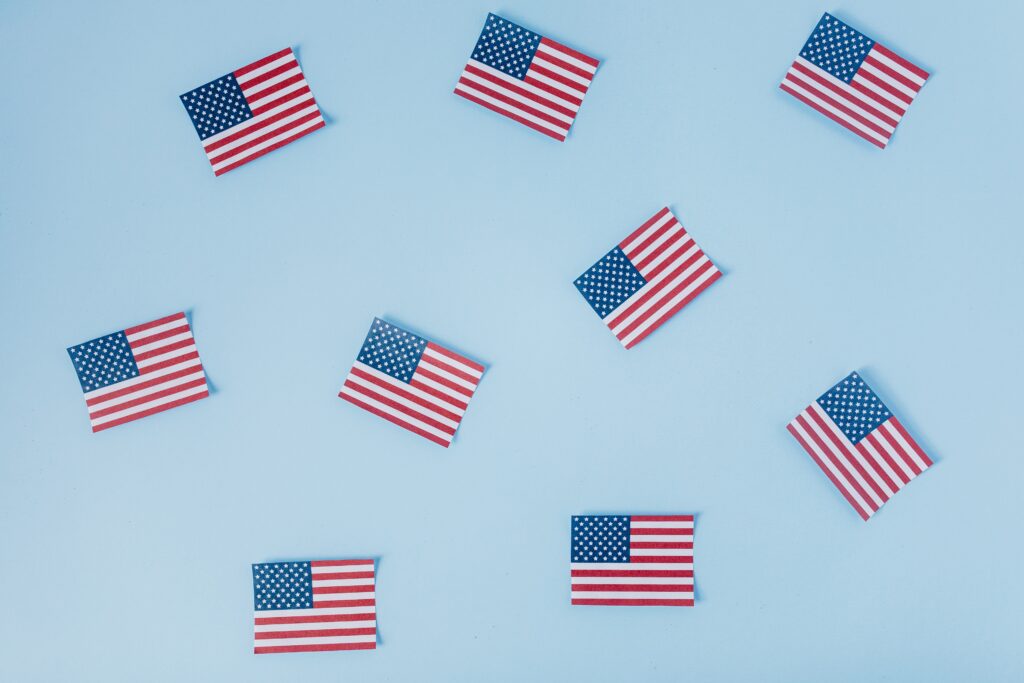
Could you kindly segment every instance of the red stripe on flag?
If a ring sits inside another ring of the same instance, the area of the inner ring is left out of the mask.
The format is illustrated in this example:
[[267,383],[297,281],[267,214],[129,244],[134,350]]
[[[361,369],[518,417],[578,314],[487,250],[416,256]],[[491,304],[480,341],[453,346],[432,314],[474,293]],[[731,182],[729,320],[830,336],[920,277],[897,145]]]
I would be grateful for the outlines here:
[[[271,85],[257,92],[251,92],[246,94],[247,101],[251,103],[264,99],[297,83],[304,81],[304,77],[301,72],[292,76],[277,83]],[[253,111],[263,111],[266,103],[264,103],[255,108]]]
[[375,597],[368,599],[344,600],[326,600],[314,599],[314,608],[355,607],[375,607]]
[[619,248],[625,251],[627,245],[634,241],[648,229],[664,217],[669,211],[668,207],[663,208],[634,231],[621,242],[618,244]]
[[477,378],[443,361],[433,358],[428,358],[424,356],[420,362],[425,363],[457,377],[467,382],[473,383],[477,383]]
[[566,54],[578,60],[591,65],[596,69],[600,64],[599,60],[586,55],[549,38],[545,37],[541,39],[541,44],[545,45],[555,50]]
[[632,340],[624,346],[628,350],[640,342],[663,325],[667,320],[688,304],[712,284],[719,279],[722,275],[720,271],[716,271],[692,292],[681,300],[660,316],[660,318]]
[[373,414],[445,447],[449,447],[450,442],[399,419],[353,397],[343,393],[339,393],[339,397]]
[[[587,92],[588,86],[577,82],[559,74],[541,65],[535,59],[528,70],[524,80],[534,86],[541,81],[536,78],[535,74],[543,76],[558,83],[565,88],[569,89],[569,94],[582,98]],[[556,88],[555,92],[564,93],[564,90]]]
[[181,370],[135,384],[131,386],[101,395],[86,399],[87,406],[91,406],[106,402],[110,400],[134,393],[140,390],[159,385],[167,382],[193,373],[202,371],[202,366],[192,366]]
[[458,82],[476,91],[481,92],[514,108],[547,122],[560,128],[568,128],[569,124],[551,115],[517,100],[497,90],[469,81],[461,76]]
[[631,521],[644,522],[693,522],[695,518],[694,515],[635,515],[631,516]]
[[336,572],[316,573],[313,578],[315,581],[347,579],[374,579],[374,571],[369,571],[367,572]]
[[346,643],[324,644],[297,645],[281,646],[263,646],[254,648],[254,654],[281,653],[304,652],[351,650],[356,650],[375,649],[376,645],[373,641],[366,643]]
[[[544,98],[525,88],[505,81],[492,74],[470,64],[466,65],[465,70],[474,75],[496,85],[561,113],[571,118],[575,117],[576,112],[548,98]],[[478,87],[474,83],[460,76],[460,82],[469,87]]]
[[261,84],[297,67],[298,63],[293,56],[292,60],[287,62],[250,79],[244,82],[236,76],[236,80],[239,80],[239,85],[245,90],[249,90],[256,86]]
[[186,383],[178,385],[128,401],[122,402],[110,407],[94,411],[89,412],[90,419],[97,419],[103,417],[162,398],[181,393],[189,389],[204,385],[206,381],[204,376]]
[[[256,132],[309,107],[313,102],[309,100],[304,100],[273,115],[260,120],[255,123],[228,136],[203,146],[208,154],[239,140],[249,136]],[[231,150],[226,154],[210,159],[212,163],[237,153],[237,151],[247,149],[243,145]],[[292,99],[290,97],[281,99]]]
[[486,370],[484,366],[478,363],[438,345],[428,341],[427,348],[440,355],[445,356],[455,361],[470,367],[482,373]]
[[147,337],[136,339],[130,342],[131,346],[135,348],[150,344],[185,332],[189,332],[189,326],[185,320],[182,325]]
[[[172,351],[194,345],[194,339],[190,336],[188,339],[184,339],[152,350],[140,353],[135,353],[133,348],[134,359],[138,362],[162,355]],[[136,344],[133,342],[129,345],[134,347]]]
[[292,49],[289,47],[274,53],[266,57],[234,71],[233,74],[237,79],[242,76],[277,60],[292,52]]
[[375,613],[358,614],[327,615],[313,614],[306,616],[272,617],[256,617],[254,623],[260,625],[298,624],[307,623],[324,623],[354,621],[366,621],[375,620]]
[[413,382],[418,375],[423,377],[441,385],[464,396],[467,400],[473,397],[473,391],[444,378],[425,368],[420,363],[415,370],[413,377]]
[[[848,502],[862,518],[866,521],[869,517],[847,491],[835,476],[819,458],[814,451],[791,423],[786,427],[799,443],[831,481],[837,490],[846,498]],[[802,416],[798,416],[796,420],[807,433],[813,433]]]
[[571,569],[571,577],[592,577],[599,578],[604,577],[613,578],[640,577],[659,578],[687,578],[693,576],[693,570],[593,570]]
[[[375,376],[354,366],[351,370],[352,374],[385,390],[417,404],[456,422],[460,422],[461,418],[458,414],[451,412],[440,406],[420,397],[405,389],[393,385]],[[353,384],[347,380],[346,385],[354,388]]]
[[349,566],[362,565],[368,565],[372,566],[375,562],[371,559],[362,559],[360,560],[325,560],[311,561],[310,563],[311,567]]
[[876,43],[873,49],[876,50],[886,57],[923,79],[928,79],[931,74],[901,57],[884,46],[880,44]]
[[878,147],[884,149],[885,144],[861,131],[851,124],[844,120],[836,116],[830,112],[787,85],[785,80],[780,85],[781,89],[835,122]]
[[[920,86],[914,81],[888,66],[873,55],[869,53],[865,61],[891,79],[914,91],[915,95],[920,90]],[[913,96],[910,96],[912,101]]]
[[[691,536],[694,531],[690,528],[641,528],[631,527],[630,532],[630,536],[657,535],[672,535]],[[655,521],[646,519],[643,521]],[[677,521],[675,520],[663,520],[666,521]],[[635,517],[632,520],[637,521]]]
[[929,467],[933,464],[933,461],[929,458],[896,417],[890,417],[889,422],[917,454],[920,459]]
[[372,627],[365,628],[305,630],[287,631],[273,631],[255,632],[255,640],[271,640],[287,638],[323,637],[342,636],[371,635],[375,635],[376,629]]
[[692,590],[692,584],[618,584],[610,583],[608,584],[571,584],[571,591],[577,592],[683,592],[688,589]]
[[909,483],[910,479],[906,474],[904,470],[892,457],[879,441],[874,433],[869,433],[860,443],[868,442],[877,454],[879,454],[900,479],[900,484],[896,487],[898,489]]
[[588,599],[572,598],[572,605],[593,605],[616,606],[694,606],[694,599],[671,599],[667,600],[657,599]]
[[[236,156],[243,152],[259,145],[285,132],[301,126],[303,124],[320,117],[320,111],[315,109],[307,114],[296,119],[282,126],[278,127],[252,139],[247,142],[227,150],[223,154],[210,158],[210,162],[213,166],[225,160]],[[297,111],[309,107],[308,103],[302,103],[302,105],[297,107]],[[275,114],[275,122],[279,119]]]
[[185,315],[182,311],[138,326],[128,328],[124,330],[124,335],[130,336],[146,330],[166,324],[178,319],[185,320]]
[[[660,227],[649,235],[641,242],[632,248],[625,254],[632,260],[670,230],[675,225],[679,222],[673,217]],[[640,269],[639,263],[635,263],[636,267]]]
[[[804,76],[812,80],[818,85],[828,90],[844,100],[848,104],[862,110],[894,127],[898,124],[898,120],[849,93],[820,74],[798,62],[794,62],[792,68],[799,72]],[[858,113],[854,113],[848,106],[843,105],[846,112],[857,116],[859,121],[870,125],[881,134],[888,135],[888,132],[868,120]],[[828,97],[829,101],[837,105],[842,105],[837,99]],[[818,92],[827,97],[827,93],[822,92],[821,88],[815,88]]]
[[176,407],[205,398],[209,395],[208,391],[204,391],[198,394],[190,396],[165,404],[99,425],[92,426],[92,432],[97,432],[167,410]]
[[215,171],[215,175],[218,176],[235,169],[260,157],[266,154],[282,147],[302,137],[325,127],[325,122],[321,120],[316,126],[299,132],[249,156]]
[[396,410],[409,417],[425,423],[438,430],[446,432],[450,434],[454,434],[456,429],[394,400],[383,394],[369,389],[363,386],[346,379],[344,386],[355,392],[384,404]]
[[455,94],[482,106],[494,112],[505,116],[559,141],[565,141],[565,135],[543,127],[518,115],[509,112],[479,98],[457,89]]
[[[152,364],[140,369],[140,375],[144,375],[150,373],[193,360],[198,360],[199,356],[197,350],[192,352],[171,358]],[[201,367],[193,369],[201,369]]]
[[845,454],[845,458],[857,471],[860,475],[870,486],[875,493],[885,502],[891,496],[888,492],[882,489],[868,473],[858,461],[854,455],[853,450],[837,435],[833,431],[819,414],[815,410],[809,411],[814,420],[829,439],[834,446],[834,450],[838,451]]

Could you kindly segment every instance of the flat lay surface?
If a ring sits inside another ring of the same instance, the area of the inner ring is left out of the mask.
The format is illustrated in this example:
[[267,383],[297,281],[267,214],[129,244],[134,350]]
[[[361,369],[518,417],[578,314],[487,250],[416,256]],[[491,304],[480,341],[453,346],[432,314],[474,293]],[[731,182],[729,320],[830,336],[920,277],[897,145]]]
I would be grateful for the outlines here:
[[[847,2],[518,2],[496,5],[458,0],[438,5],[404,2],[0,4],[3,110],[0,131],[0,303],[3,311],[0,474],[0,680],[11,681],[555,680],[1020,681],[1020,489],[1024,465],[1018,453],[1024,275],[1018,199],[1022,154],[1017,35],[1024,7],[1005,3]],[[787,424],[850,371],[858,372],[934,462],[865,522],[787,430]],[[376,650],[254,656],[254,563],[375,559]],[[67,348],[177,312],[187,314],[211,396],[94,434]],[[666,205],[723,275],[636,347],[626,350],[578,291],[574,279]],[[570,526],[573,516],[693,515],[694,607],[571,605]],[[778,88],[825,11],[931,74],[883,151]],[[601,62],[566,140],[560,142],[453,94],[490,11]],[[338,398],[375,316],[486,368],[448,449]],[[327,126],[217,178],[179,96],[285,48],[292,48]]]

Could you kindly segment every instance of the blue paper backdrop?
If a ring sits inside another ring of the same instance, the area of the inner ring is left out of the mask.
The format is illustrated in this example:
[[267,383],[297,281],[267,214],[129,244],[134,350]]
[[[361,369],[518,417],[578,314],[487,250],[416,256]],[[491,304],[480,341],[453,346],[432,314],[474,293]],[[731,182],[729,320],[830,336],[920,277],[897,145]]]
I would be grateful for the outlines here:
[[[3,455],[0,459],[0,679],[15,681],[527,680],[1020,681],[1020,384],[1022,373],[1020,182],[1019,5],[991,2],[584,3],[525,1],[508,3],[4,3],[0,10],[3,108],[0,118],[0,263]],[[797,410],[857,367],[938,462],[865,525],[784,430]],[[568,518],[580,512],[695,512],[698,603],[694,609],[572,608],[568,596]],[[451,450],[444,450],[343,403],[335,395],[374,315],[384,316],[484,361],[490,367]],[[663,204],[669,204],[727,276],[634,351],[624,352],[573,288],[573,278]],[[279,559],[378,557],[380,650],[256,657],[251,654],[251,563]],[[65,346],[181,309],[187,309],[216,395],[205,401],[93,436]],[[934,72],[886,151],[879,151],[781,93],[776,84],[825,9]],[[450,94],[490,9],[603,60],[568,143],[556,143]],[[288,44],[295,46],[329,128],[215,180],[177,95]]]

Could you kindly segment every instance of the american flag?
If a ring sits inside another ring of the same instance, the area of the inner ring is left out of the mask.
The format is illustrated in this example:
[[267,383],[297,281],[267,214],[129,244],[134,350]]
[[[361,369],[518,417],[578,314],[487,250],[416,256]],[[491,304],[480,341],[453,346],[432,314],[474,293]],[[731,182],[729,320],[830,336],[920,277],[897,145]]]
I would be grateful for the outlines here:
[[324,120],[291,48],[286,48],[219,78],[180,96],[192,120],[214,172],[218,176],[288,144],[324,126]]
[[254,654],[347,650],[376,649],[375,571],[373,559],[267,563],[252,565],[254,597]]
[[721,276],[721,273],[697,245],[668,208],[663,208],[620,243],[576,280],[574,284],[598,315],[626,348],[631,348],[653,332]]
[[644,516],[574,516],[572,520],[571,563],[571,605],[603,605],[692,606],[694,602],[693,541],[694,517],[690,515]]
[[902,117],[929,76],[924,70],[827,13],[817,25],[780,85],[781,89],[880,148],[885,147]]
[[931,466],[932,462],[903,426],[855,371],[835,385],[798,415],[787,428],[863,519],[867,520],[891,497],[912,479]]
[[93,433],[207,397],[209,393],[203,369],[189,324],[184,313],[178,313],[67,348],[83,390]]
[[338,395],[352,404],[443,446],[449,446],[473,395],[484,370],[483,366],[448,349],[375,317],[362,347]]
[[456,94],[560,141],[564,141],[572,125],[599,64],[597,60],[517,25],[497,15],[489,14],[479,39],[455,88]]

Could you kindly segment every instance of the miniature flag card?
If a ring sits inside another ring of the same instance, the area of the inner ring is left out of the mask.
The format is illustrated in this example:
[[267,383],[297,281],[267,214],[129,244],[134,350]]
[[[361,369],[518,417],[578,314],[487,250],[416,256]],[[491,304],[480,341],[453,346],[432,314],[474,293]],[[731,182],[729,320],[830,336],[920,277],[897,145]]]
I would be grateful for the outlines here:
[[571,605],[653,606],[694,606],[693,543],[694,515],[643,516],[635,515],[590,515],[571,517]]
[[866,521],[887,501],[915,477],[931,466],[932,462],[899,421],[855,371],[827,391],[794,419],[787,428],[859,515]]
[[575,281],[576,288],[627,350],[657,329],[720,277],[721,273],[694,241],[668,208],[663,208],[616,246]]
[[93,433],[207,397],[209,393],[203,369],[189,323],[183,312],[97,338],[67,349],[83,391]]
[[929,76],[928,72],[827,13],[820,20],[781,83],[780,88],[827,117],[880,148],[886,146],[904,114]]
[[373,559],[267,563],[252,565],[254,600],[254,654],[376,649],[375,571]]
[[599,64],[598,60],[524,28],[494,14],[489,14],[477,43],[455,88],[455,94],[560,141],[564,141],[572,125]]
[[179,97],[191,118],[215,175],[219,176],[298,139],[326,125],[291,47],[287,48],[224,75]]
[[449,446],[473,395],[484,370],[484,366],[457,353],[375,317],[362,347],[338,395],[343,399],[367,411],[445,447]]

